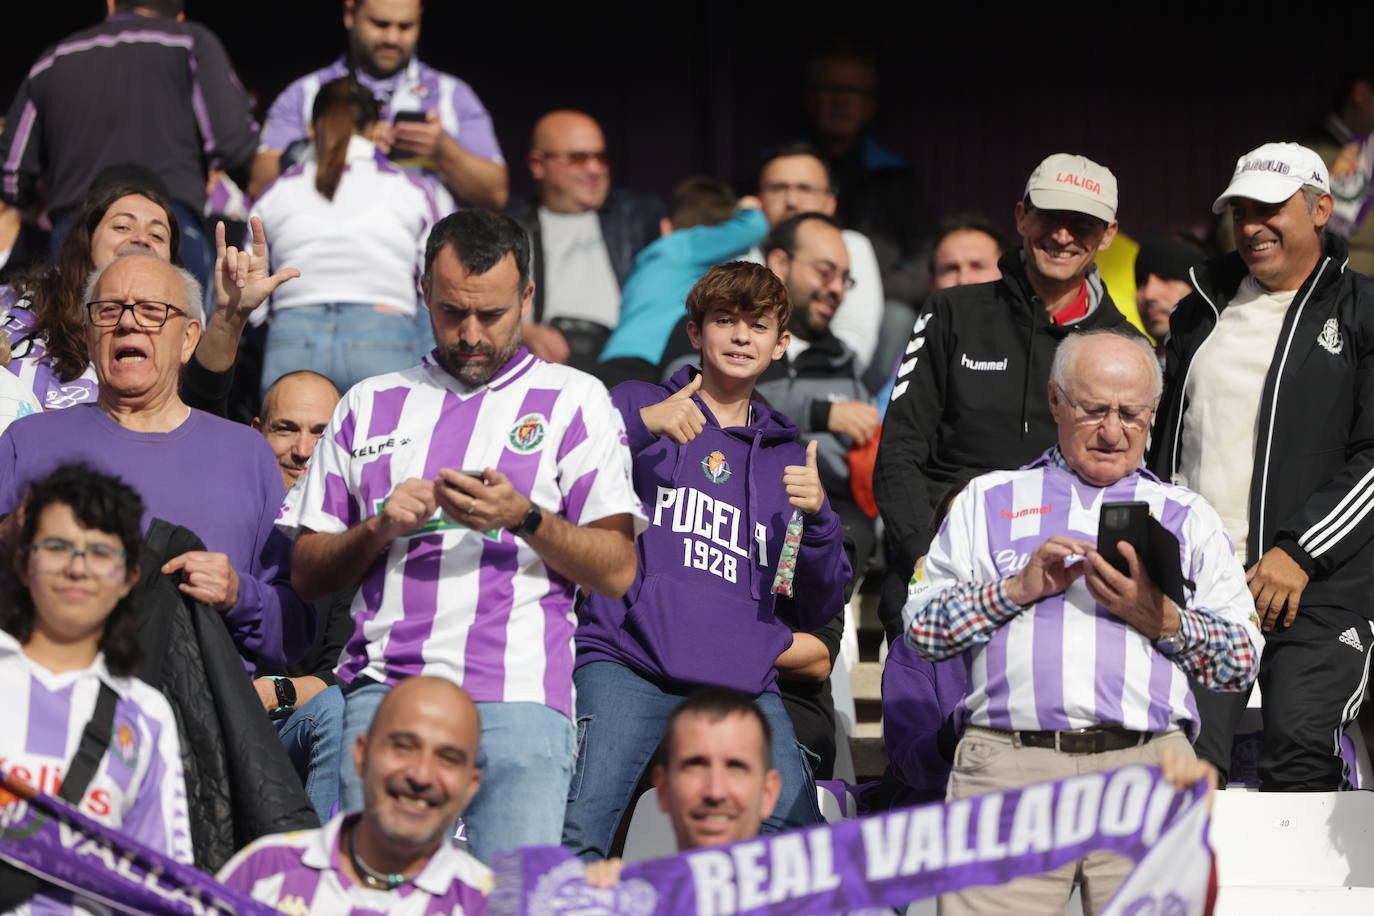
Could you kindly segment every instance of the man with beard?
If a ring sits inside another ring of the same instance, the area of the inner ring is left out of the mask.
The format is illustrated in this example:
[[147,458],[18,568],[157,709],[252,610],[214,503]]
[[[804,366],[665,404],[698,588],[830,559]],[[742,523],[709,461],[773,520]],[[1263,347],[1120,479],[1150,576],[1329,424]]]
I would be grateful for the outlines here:
[[344,76],[353,76],[377,98],[383,110],[384,129],[377,144],[432,190],[443,214],[456,210],[454,197],[471,206],[502,207],[508,196],[507,170],[487,111],[468,83],[424,64],[414,57],[420,34],[421,0],[345,0],[343,22],[349,36],[349,52],[328,66],[297,79],[273,101],[263,129],[248,191],[257,196],[283,169],[283,156],[293,144],[306,140],[315,95],[324,84]]
[[[344,747],[364,733],[390,687],[409,675],[440,675],[466,688],[481,712],[483,789],[466,816],[472,848],[479,858],[521,846],[558,843],[573,764],[573,589],[619,598],[635,574],[634,529],[646,523],[632,485],[624,427],[603,386],[588,374],[536,359],[520,343],[520,328],[533,299],[527,234],[508,216],[466,209],[437,223],[426,248],[423,289],[438,346],[417,367],[368,379],[350,389],[320,441],[305,479],[289,493],[279,526],[297,537],[294,556],[301,566],[292,582],[309,601],[339,589],[360,586],[352,606],[355,628],[335,673],[346,696]],[[340,776],[344,808],[362,803],[362,785],[346,766]]]
[[292,913],[435,912],[485,913],[492,880],[490,869],[446,841],[483,780],[477,764],[480,726],[476,706],[463,690],[440,678],[418,677],[397,686],[378,711],[370,730],[352,745],[349,766],[359,774],[366,788],[362,812],[343,812],[320,829],[261,838],[243,850],[220,871],[218,879],[264,903]]

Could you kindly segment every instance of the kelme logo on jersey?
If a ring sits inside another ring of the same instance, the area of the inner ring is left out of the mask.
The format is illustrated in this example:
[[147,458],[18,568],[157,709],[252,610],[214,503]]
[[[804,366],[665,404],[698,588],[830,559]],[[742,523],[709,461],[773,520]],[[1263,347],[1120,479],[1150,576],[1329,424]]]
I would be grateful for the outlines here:
[[731,477],[732,472],[727,460],[721,451],[717,450],[711,452],[702,459],[701,466],[706,478],[713,483],[723,483]]
[[543,441],[546,433],[547,421],[541,414],[531,413],[519,419],[509,433],[509,446],[517,452],[528,453],[537,449]]
[[138,758],[137,736],[135,730],[126,722],[120,722],[116,728],[111,743],[111,748],[116,758],[126,766],[131,767],[136,765]]

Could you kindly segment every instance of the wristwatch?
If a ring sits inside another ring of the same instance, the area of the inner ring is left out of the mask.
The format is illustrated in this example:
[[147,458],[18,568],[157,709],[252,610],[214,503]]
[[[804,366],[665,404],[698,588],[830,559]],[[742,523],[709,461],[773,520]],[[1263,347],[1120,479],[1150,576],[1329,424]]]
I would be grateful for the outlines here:
[[539,506],[531,502],[530,507],[519,524],[508,529],[512,533],[518,537],[527,539],[536,533],[542,522],[542,512]]
[[1156,649],[1164,655],[1171,657],[1177,653],[1182,647],[1182,620],[1180,615],[1179,627],[1177,631],[1167,636],[1162,636],[1154,642]]
[[294,710],[297,699],[297,692],[293,681],[286,677],[272,676],[276,698],[278,705],[270,715],[274,718],[283,718]]

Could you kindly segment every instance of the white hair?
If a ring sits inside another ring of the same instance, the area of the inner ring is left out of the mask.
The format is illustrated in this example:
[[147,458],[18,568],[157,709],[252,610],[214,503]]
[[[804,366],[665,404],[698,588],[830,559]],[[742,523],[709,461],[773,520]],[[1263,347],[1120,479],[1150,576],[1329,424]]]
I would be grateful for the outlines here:
[[171,304],[186,311],[189,319],[203,323],[203,290],[198,280],[188,270],[143,252],[127,252],[118,256],[108,264],[92,271],[87,281],[83,294],[83,304],[92,301],[101,279],[106,271],[125,257],[150,257],[160,261],[175,271],[183,286],[186,298],[186,305]]
[[1108,327],[1071,333],[1058,345],[1053,358],[1049,378],[1064,391],[1070,387],[1070,381],[1079,351],[1094,340],[1110,337],[1129,342],[1139,347],[1150,374],[1151,400],[1156,401],[1161,397],[1163,386],[1163,374],[1154,350],[1144,337],[1136,334],[1129,334]]

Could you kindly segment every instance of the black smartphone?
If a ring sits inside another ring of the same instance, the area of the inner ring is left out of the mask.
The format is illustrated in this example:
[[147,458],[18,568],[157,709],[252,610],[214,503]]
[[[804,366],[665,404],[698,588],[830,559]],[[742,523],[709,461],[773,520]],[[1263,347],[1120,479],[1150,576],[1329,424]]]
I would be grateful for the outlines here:
[[1128,563],[1117,547],[1118,543],[1124,541],[1131,545],[1142,564],[1147,561],[1150,532],[1150,512],[1148,503],[1141,501],[1104,502],[1100,511],[1097,544],[1098,551],[1113,567],[1126,576],[1130,575]]
[[427,116],[425,112],[421,111],[406,110],[396,112],[393,119],[394,123],[411,122],[423,122],[427,120]]

